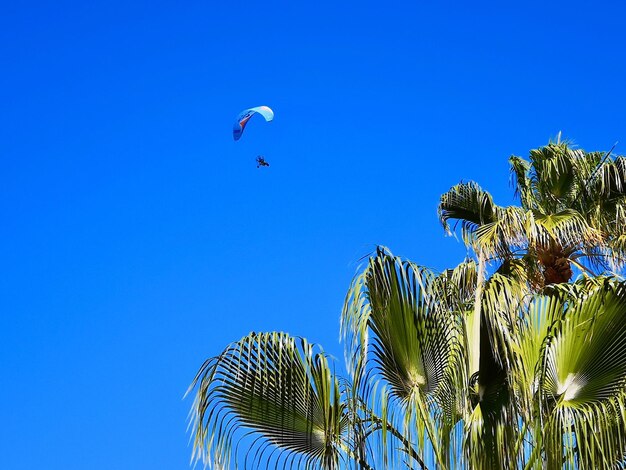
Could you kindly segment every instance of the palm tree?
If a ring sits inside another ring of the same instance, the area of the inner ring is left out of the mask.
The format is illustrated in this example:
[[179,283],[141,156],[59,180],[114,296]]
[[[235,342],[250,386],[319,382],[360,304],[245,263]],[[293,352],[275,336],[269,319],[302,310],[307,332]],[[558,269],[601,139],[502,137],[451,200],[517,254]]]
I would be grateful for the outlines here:
[[572,265],[593,275],[593,270],[605,272],[611,268],[616,269],[623,266],[626,228],[626,157],[609,158],[613,152],[585,152],[561,141],[560,133],[556,141],[530,152],[529,161],[513,155],[509,160],[516,193],[522,206],[500,206],[495,204],[491,195],[474,182],[464,183],[455,186],[440,197],[439,215],[445,229],[450,233],[449,220],[461,222],[462,239],[476,252],[480,275],[473,312],[465,321],[473,326],[468,336],[473,347],[470,353],[471,375],[478,374],[482,355],[491,357],[496,363],[501,361],[496,352],[488,349],[483,343],[491,326],[481,324],[489,320],[481,315],[481,291],[487,259],[501,262],[497,272],[515,278],[530,291],[536,292],[548,285],[568,282],[573,275]]
[[560,140],[560,133],[557,141],[530,152],[529,161],[513,155],[509,160],[516,193],[520,200],[521,206],[502,207],[495,204],[491,195],[474,182],[457,184],[441,197],[439,208],[440,219],[448,232],[450,219],[461,223],[463,240],[485,256],[501,260],[504,272],[520,274],[518,260],[523,258],[522,265],[529,281],[536,288],[555,283],[569,282],[573,274],[572,265],[584,271],[604,271],[621,267],[626,259],[626,157],[609,158],[613,152],[586,152]]
[[[564,254],[576,226],[604,244],[595,250],[579,241],[566,262],[580,262],[572,254],[584,254],[600,267],[624,244],[619,228],[623,200],[615,174],[623,163],[606,159],[588,177],[592,188],[600,187],[613,198],[603,202],[591,194],[579,197],[598,201],[600,215],[582,211],[582,202],[573,197],[568,200],[581,206],[551,209],[536,202],[536,208],[497,207],[479,186],[470,183],[448,193],[448,201],[461,194],[455,213],[450,203],[442,210],[443,220],[461,219],[464,237],[477,251],[477,261],[469,260],[440,274],[395,256],[381,246],[370,258],[365,269],[352,282],[343,308],[341,329],[349,376],[340,377],[322,348],[284,333],[250,333],[204,364],[188,390],[196,394],[191,414],[195,458],[214,468],[359,468],[483,469],[504,468],[618,468],[626,466],[626,282],[611,276],[591,276],[585,271],[575,283],[546,282],[546,264],[537,256],[541,249],[549,249],[552,236]],[[484,267],[488,259],[495,257],[503,263],[489,278]],[[528,275],[534,267],[543,280],[541,286]],[[531,168],[527,169],[528,187],[537,186]],[[578,222],[561,220],[577,218],[570,211],[579,211]],[[601,174],[604,183],[597,183],[595,172]],[[534,233],[530,221],[529,210],[533,215]]]

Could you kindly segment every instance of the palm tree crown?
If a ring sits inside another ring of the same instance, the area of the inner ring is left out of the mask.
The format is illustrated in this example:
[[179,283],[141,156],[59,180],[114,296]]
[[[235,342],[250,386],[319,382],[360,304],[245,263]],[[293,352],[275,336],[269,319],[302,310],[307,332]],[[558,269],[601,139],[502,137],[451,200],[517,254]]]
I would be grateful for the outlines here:
[[500,259],[508,272],[517,259],[524,257],[524,266],[531,282],[538,286],[569,281],[573,274],[571,263],[583,270],[605,270],[620,268],[625,260],[626,236],[626,157],[610,158],[612,153],[590,152],[572,148],[568,143],[557,141],[539,149],[531,150],[528,161],[514,155],[509,159],[516,193],[520,200],[521,206],[500,207],[494,203],[492,197],[475,183],[463,183],[453,187],[440,198],[439,213],[444,227],[449,230],[448,221],[453,220],[461,221],[464,242],[479,248],[489,255]]

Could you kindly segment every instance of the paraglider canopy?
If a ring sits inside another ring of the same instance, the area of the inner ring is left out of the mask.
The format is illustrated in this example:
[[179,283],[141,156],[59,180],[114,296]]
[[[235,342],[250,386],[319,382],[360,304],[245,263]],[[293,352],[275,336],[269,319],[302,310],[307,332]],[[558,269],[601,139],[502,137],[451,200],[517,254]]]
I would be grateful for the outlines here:
[[241,112],[237,117],[233,127],[233,137],[235,141],[239,140],[242,135],[247,123],[253,115],[257,113],[262,115],[267,122],[272,121],[274,117],[274,113],[270,107],[266,106],[259,106],[257,107],[250,108]]

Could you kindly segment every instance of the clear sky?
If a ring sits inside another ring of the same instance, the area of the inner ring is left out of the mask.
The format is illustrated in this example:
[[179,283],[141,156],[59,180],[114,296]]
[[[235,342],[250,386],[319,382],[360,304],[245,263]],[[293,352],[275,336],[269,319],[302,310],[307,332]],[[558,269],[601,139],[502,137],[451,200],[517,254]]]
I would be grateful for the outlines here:
[[[619,139],[617,153],[626,153],[626,63],[623,2],[496,2],[224,2],[137,2],[6,2],[0,15],[0,345],[0,468],[10,470],[186,469],[191,455],[185,421],[192,400],[181,398],[201,363],[250,331],[282,330],[320,344],[343,364],[343,349],[338,340],[339,316],[345,292],[361,258],[380,244],[421,264],[441,270],[462,261],[466,251],[458,241],[444,236],[435,214],[439,195],[461,180],[476,180],[502,204],[512,203],[507,158],[544,144],[560,130],[585,150],[607,150]],[[240,109],[265,104],[277,113],[272,124],[253,118],[240,142],[232,142],[231,125]],[[254,158],[261,153],[272,166],[257,170]]]

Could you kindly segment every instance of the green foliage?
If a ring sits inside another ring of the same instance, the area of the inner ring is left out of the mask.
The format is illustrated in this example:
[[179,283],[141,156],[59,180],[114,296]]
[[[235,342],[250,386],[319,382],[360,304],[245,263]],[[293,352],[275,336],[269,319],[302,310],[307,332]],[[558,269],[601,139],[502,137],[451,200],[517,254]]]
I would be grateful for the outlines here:
[[467,245],[503,262],[529,255],[540,263],[540,270],[530,263],[528,281],[537,286],[568,281],[572,275],[570,263],[581,269],[593,269],[603,271],[621,268],[626,258],[626,217],[626,157],[611,158],[611,153],[591,152],[571,148],[568,143],[559,141],[530,152],[528,161],[516,156],[509,158],[515,191],[522,206],[501,207],[494,203],[490,195],[473,182],[458,184],[442,195],[439,206],[440,219],[448,231],[450,220],[460,222],[462,238]]
[[[475,183],[458,184],[440,198],[439,218],[449,232],[451,220],[460,222],[463,240],[477,252],[477,261],[468,259],[455,268],[438,273],[398,257],[383,247],[378,248],[348,289],[340,321],[349,378],[338,377],[322,349],[284,333],[250,333],[204,364],[188,390],[196,395],[190,416],[194,442],[193,458],[212,468],[307,468],[534,469],[603,469],[626,467],[626,282],[610,273],[592,274],[592,269],[620,268],[626,244],[626,159],[602,153],[586,153],[560,141],[530,152],[529,160],[511,156],[510,163],[521,206],[500,207]],[[494,274],[486,276],[486,255],[497,265]],[[575,282],[568,282],[572,265],[583,271]]]
[[220,355],[203,364],[190,389],[198,389],[193,407],[194,451],[209,464],[214,464],[216,468],[228,468],[232,451],[232,435],[240,427],[253,429],[265,438],[252,456],[251,465],[256,465],[270,443],[285,450],[281,456],[285,461],[309,464],[313,462],[322,462],[327,469],[337,466],[350,419],[345,398],[347,391],[341,388],[339,380],[331,373],[325,354],[314,352],[314,348],[303,339],[297,340],[283,333],[251,334],[232,344]]

